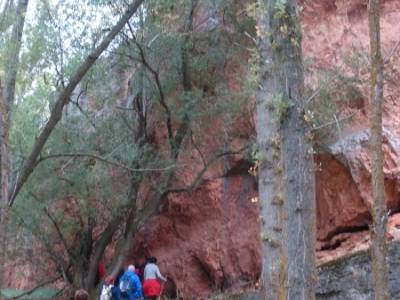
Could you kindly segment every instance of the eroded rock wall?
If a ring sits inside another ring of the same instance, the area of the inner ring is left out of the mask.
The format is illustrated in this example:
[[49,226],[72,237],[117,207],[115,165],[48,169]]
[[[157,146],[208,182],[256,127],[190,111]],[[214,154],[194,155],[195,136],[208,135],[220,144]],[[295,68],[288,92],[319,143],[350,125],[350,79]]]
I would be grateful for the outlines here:
[[260,273],[260,252],[258,238],[259,233],[258,216],[258,204],[248,200],[256,195],[256,185],[253,177],[240,174],[223,177],[205,182],[199,189],[192,193],[182,193],[170,195],[168,203],[161,214],[153,218],[146,227],[136,238],[130,259],[134,260],[138,257],[151,254],[159,257],[161,270],[174,282],[174,286],[179,294],[190,296],[207,296],[211,291],[240,290],[254,285]]
[[[370,176],[370,160],[368,152],[368,34],[366,1],[333,1],[323,0],[307,1],[299,1],[303,7],[302,11],[304,34],[303,46],[307,71],[306,81],[308,86],[318,89],[318,77],[321,70],[334,70],[349,77],[357,77],[354,88],[359,92],[355,103],[341,94],[333,95],[340,108],[339,119],[352,115],[347,123],[342,125],[335,141],[329,144],[323,153],[316,155],[317,213],[317,256],[320,261],[326,261],[344,254],[368,247],[369,240],[367,231],[370,220],[369,208],[372,202],[369,184]],[[233,176],[221,164],[212,168],[207,174],[207,180],[194,193],[172,194],[159,216],[153,218],[135,240],[129,259],[134,260],[149,254],[157,255],[161,268],[172,280],[177,291],[188,298],[208,295],[213,292],[243,289],[255,285],[260,271],[259,235],[257,205],[251,201],[256,194],[255,183],[244,167],[235,170]],[[385,57],[389,59],[386,65],[387,80],[385,90],[384,115],[385,186],[388,205],[393,213],[400,209],[399,145],[400,135],[400,91],[397,84],[399,75],[399,51],[392,51],[398,42],[400,27],[400,1],[382,1],[382,44]],[[344,298],[328,298],[335,293],[334,274],[338,274],[334,269],[325,275],[321,274],[319,286],[320,299],[366,299],[346,292]],[[360,275],[368,271],[364,267],[360,267]],[[246,130],[244,140],[252,134]],[[352,271],[342,269],[350,277]],[[238,131],[243,123],[238,122]],[[323,286],[332,284],[332,289]],[[182,177],[190,177],[189,173]],[[353,262],[358,265],[358,259]]]

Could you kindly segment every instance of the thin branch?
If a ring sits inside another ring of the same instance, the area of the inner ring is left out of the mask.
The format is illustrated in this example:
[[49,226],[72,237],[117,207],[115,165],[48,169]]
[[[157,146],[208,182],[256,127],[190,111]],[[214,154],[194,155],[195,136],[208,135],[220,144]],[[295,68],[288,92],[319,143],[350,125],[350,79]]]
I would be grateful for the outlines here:
[[308,105],[318,94],[322,89],[328,86],[336,79],[340,76],[339,72],[335,74],[328,78],[328,80],[320,84],[314,92],[310,97],[306,99],[305,104]]
[[159,97],[158,98],[161,105],[164,109],[166,116],[166,122],[169,140],[172,141],[173,139],[172,121],[171,112],[169,107],[166,102],[166,98],[163,90],[160,78],[158,72],[154,70],[147,60],[142,46],[137,42],[136,38],[133,39],[134,43],[138,49],[142,64],[144,65],[153,76],[159,93]]
[[93,128],[96,129],[96,127],[95,123],[91,120],[89,116],[82,108],[79,103],[79,98],[83,92],[82,90],[81,92],[78,96],[76,101],[69,101],[74,105],[75,105],[82,114],[88,121]]
[[85,153],[62,153],[58,154],[54,154],[46,156],[41,157],[36,163],[36,165],[37,165],[42,162],[49,159],[60,158],[70,157],[75,158],[92,158],[103,162],[108,164],[113,165],[131,172],[153,172],[164,171],[176,168],[178,166],[174,165],[171,165],[166,167],[160,168],[139,168],[135,169],[116,161],[109,160],[104,157],[95,154]]
[[134,108],[128,108],[120,106],[115,106],[115,109],[117,109],[125,111],[136,111],[136,109]]
[[354,113],[353,113],[348,116],[344,117],[340,119],[336,119],[332,121],[319,126],[313,127],[312,130],[318,130],[323,128],[326,127],[337,124],[337,122],[341,122],[347,120],[351,118],[356,114]]
[[399,39],[386,58],[384,58],[384,64],[385,64],[389,63],[391,59],[394,55],[400,46],[400,39]]
[[[71,277],[71,273],[70,275],[69,270],[70,266],[66,267],[65,267],[67,263],[65,261],[63,256],[58,253],[54,251],[54,245],[50,245],[48,241],[45,239],[45,235],[41,234],[38,234],[33,231],[30,232],[43,244],[43,245],[46,249],[49,255],[51,260],[62,270],[63,277],[66,282],[72,282]],[[19,217],[19,219],[21,223],[25,228],[29,229],[30,227],[25,221],[23,218]],[[36,196],[32,194],[35,200],[38,200]]]
[[75,254],[73,253],[68,245],[68,244],[57,222],[52,216],[47,208],[43,208],[43,210],[48,218],[49,218],[55,229],[65,249],[70,256],[73,260],[76,258]]
[[190,185],[186,187],[176,188],[166,190],[163,194],[163,196],[165,196],[171,193],[186,192],[195,190],[199,185],[205,172],[206,172],[210,165],[211,165],[215,162],[221,158],[225,156],[232,155],[240,154],[241,153],[249,147],[247,145],[237,150],[230,150],[226,151],[216,154],[203,166],[202,170],[198,173],[196,177]]
[[339,121],[336,115],[337,114],[332,115],[334,116],[335,121],[338,131],[340,140],[342,137],[342,132]]
[[47,281],[41,283],[28,291],[21,294],[17,296],[10,298],[14,300],[19,299],[25,296],[29,296],[30,295],[40,288],[41,288],[48,285],[53,283],[62,278],[61,274],[60,276],[59,274],[58,276],[51,279]]
[[191,141],[195,149],[196,149],[199,154],[202,161],[204,167],[207,164],[204,156],[199,147],[195,142],[192,131],[190,135],[191,137]]

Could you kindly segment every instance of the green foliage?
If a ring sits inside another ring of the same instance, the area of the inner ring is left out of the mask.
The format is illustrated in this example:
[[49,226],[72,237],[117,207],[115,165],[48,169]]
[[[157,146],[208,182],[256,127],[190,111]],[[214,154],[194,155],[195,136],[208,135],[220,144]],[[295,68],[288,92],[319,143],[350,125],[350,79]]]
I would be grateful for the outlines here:
[[[210,135],[222,146],[228,145],[237,133],[233,129],[237,118],[249,109],[248,103],[254,92],[255,79],[248,85],[241,85],[248,66],[242,62],[248,57],[248,32],[253,33],[254,20],[249,16],[239,18],[231,1],[226,0],[199,2],[211,8],[213,21],[190,32],[185,31],[191,0],[155,1],[146,1],[141,15],[131,19],[131,30],[126,28],[80,83],[63,113],[63,117],[46,144],[34,172],[20,194],[12,211],[12,230],[19,231],[40,241],[44,248],[58,246],[63,247],[53,221],[57,223],[71,248],[79,250],[82,245],[82,233],[90,229],[90,222],[94,222],[96,229],[104,228],[114,216],[126,216],[126,204],[132,200],[131,182],[145,182],[147,188],[155,194],[169,184],[162,181],[172,172],[129,172],[127,168],[162,168],[172,165],[169,141],[162,137],[166,130],[166,113],[161,101],[161,93],[170,111],[171,121],[175,131],[184,121],[188,121],[187,136],[191,135],[202,148],[207,148]],[[21,67],[19,71],[17,100],[13,110],[10,144],[12,153],[13,178],[16,178],[39,133],[49,116],[55,99],[84,58],[106,32],[124,6],[123,1],[86,1],[39,2],[34,13],[34,19],[28,21]],[[184,48],[188,59],[186,72],[190,75],[191,88],[184,87],[182,52]],[[147,65],[142,62],[142,55],[136,43],[142,48]],[[146,136],[136,137],[145,125]],[[155,73],[160,81],[158,86]],[[68,257],[64,248],[63,255]]]
[[343,108],[359,110],[363,109],[364,103],[363,96],[358,86],[361,83],[357,76],[346,76],[342,75],[340,70],[324,71],[318,75],[320,80],[318,84],[319,87],[317,91],[309,90],[308,95],[313,98],[309,101],[306,112],[306,118],[311,124],[314,130],[315,139],[315,143],[317,150],[323,150],[325,145],[335,142],[340,136],[340,134],[346,124],[352,119],[348,112],[343,113]]
[[[46,288],[41,288],[28,295],[18,298],[22,300],[25,299],[43,299],[41,300],[50,299],[54,299],[54,297],[58,294],[58,290]],[[7,299],[9,299],[20,296],[20,295],[25,293],[25,291],[16,290],[12,289],[5,289],[1,291],[1,294]]]
[[284,120],[287,116],[290,110],[293,106],[293,102],[289,99],[285,97],[283,93],[276,93],[271,96],[267,103],[267,109],[268,109],[274,112],[274,116],[276,119],[276,121],[280,123],[284,121]]
[[287,13],[286,14],[286,10],[287,0],[277,0],[275,3],[275,17],[278,19],[280,19],[284,18]]

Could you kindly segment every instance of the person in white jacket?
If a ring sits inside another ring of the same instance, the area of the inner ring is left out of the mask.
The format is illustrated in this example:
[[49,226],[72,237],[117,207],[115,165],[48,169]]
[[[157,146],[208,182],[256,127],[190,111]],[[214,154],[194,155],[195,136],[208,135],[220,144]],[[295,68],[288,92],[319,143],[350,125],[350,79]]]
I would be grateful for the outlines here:
[[100,300],[112,300],[112,290],[114,286],[114,280],[112,276],[107,276],[109,277],[106,277],[104,284],[102,288],[100,296]]
[[149,257],[147,261],[147,263],[144,270],[144,276],[143,289],[146,299],[155,299],[162,294],[162,289],[160,281],[165,282],[167,281],[167,278],[162,275],[156,263],[157,263],[157,259],[154,257]]

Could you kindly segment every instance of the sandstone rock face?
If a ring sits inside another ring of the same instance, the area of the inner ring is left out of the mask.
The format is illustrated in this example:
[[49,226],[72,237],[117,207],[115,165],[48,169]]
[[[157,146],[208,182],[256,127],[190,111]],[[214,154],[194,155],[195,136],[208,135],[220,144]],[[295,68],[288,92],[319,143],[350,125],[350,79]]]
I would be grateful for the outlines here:
[[[370,186],[370,160],[368,152],[368,42],[367,9],[365,0],[300,0],[304,32],[303,46],[306,68],[306,83],[314,89],[318,87],[318,73],[323,70],[335,70],[348,78],[357,77],[353,87],[360,94],[354,99],[346,98],[348,94],[332,95],[340,108],[339,118],[353,116],[348,124],[342,124],[336,140],[328,145],[325,153],[316,154],[317,230],[317,257],[320,262],[326,262],[344,255],[368,248],[369,240],[367,229],[370,222],[369,208],[372,202]],[[255,179],[248,174],[250,163],[238,155],[211,166],[205,174],[206,180],[193,192],[170,194],[165,204],[137,235],[127,258],[129,262],[137,262],[148,254],[158,258],[161,271],[169,278],[167,289],[172,296],[183,296],[187,299],[200,298],[222,291],[240,291],[256,286],[261,269],[257,195]],[[400,24],[400,1],[382,1],[382,44],[384,55],[388,60],[385,72],[387,79],[385,87],[384,118],[385,187],[388,204],[393,213],[400,210],[400,90],[398,83],[400,79],[400,49],[394,47],[399,40]],[[320,267],[317,295],[319,299],[372,299],[369,267],[365,254],[351,257],[337,264]],[[177,186],[190,184],[201,165],[201,159],[195,149],[187,150],[180,158],[180,162],[189,166],[177,171],[179,175]],[[19,268],[10,265],[10,285],[23,289],[30,288],[34,277],[30,264]],[[251,118],[247,115],[227,130],[235,131],[239,137],[231,143],[232,148],[240,148],[252,134]],[[400,215],[394,215],[389,222],[388,239],[400,240]],[[391,249],[391,274],[393,281],[400,270],[400,259],[395,249],[400,247],[397,245]],[[226,68],[228,85],[232,91],[240,90],[234,67]],[[221,147],[211,133],[205,137],[206,148],[201,150],[207,155]],[[212,29],[216,24],[212,12],[210,18],[200,29]],[[221,120],[210,120],[207,125],[212,129],[223,126]],[[157,131],[154,140],[166,140],[165,132]],[[123,100],[128,97],[127,90],[122,88],[117,96]],[[394,283],[392,287],[393,295],[400,292]],[[117,81],[125,82],[126,77],[121,74]],[[187,149],[194,146],[189,142],[185,145]],[[146,194],[145,186],[141,193]]]
[[[306,84],[317,88],[319,71],[329,69],[349,77],[358,77],[353,89],[360,92],[355,99],[348,99],[342,94],[333,97],[340,109],[339,119],[351,115],[351,121],[347,124],[342,124],[336,141],[329,144],[325,153],[316,155],[317,225],[317,257],[321,263],[368,247],[369,239],[367,230],[371,220],[369,209],[372,203],[370,184],[371,169],[368,151],[368,49],[369,44],[366,1],[353,0],[349,1],[314,0],[310,1],[301,1],[304,33],[303,48],[307,70]],[[171,279],[171,289],[186,297],[204,297],[214,292],[244,289],[255,285],[260,273],[260,260],[258,218],[257,204],[251,202],[256,193],[255,181],[247,173],[247,162],[226,168],[220,164],[212,167],[206,174],[207,181],[192,193],[172,194],[158,216],[154,217],[136,238],[128,260],[135,260],[149,254],[159,257],[161,270]],[[394,51],[400,29],[400,1],[383,1],[381,18],[383,51],[386,58],[390,58],[386,66],[387,81],[385,86],[384,119],[385,187],[388,206],[393,213],[400,210],[400,106],[398,81],[400,74],[400,50]],[[368,273],[363,257],[351,259],[351,265],[348,269],[343,265],[337,266],[320,273],[320,278],[318,294],[320,299],[368,299],[371,295],[371,284],[363,279],[351,288],[350,277],[354,280]],[[394,239],[398,239],[397,215],[389,227],[389,232]],[[182,171],[182,182],[190,182],[191,175]],[[210,140],[210,149],[214,148],[215,141]],[[244,139],[252,134],[245,130]],[[244,122],[238,122],[238,131]],[[184,157],[186,162],[194,157]],[[238,88],[236,81],[232,86]]]
[[324,241],[331,239],[336,234],[348,231],[355,228],[359,228],[368,224],[370,220],[370,216],[368,208],[364,203],[356,184],[353,179],[348,169],[338,160],[333,156],[329,154],[315,156],[315,162],[317,166],[316,173],[317,214],[317,240]]
[[[331,152],[347,166],[350,171],[352,177],[358,188],[360,194],[366,206],[371,207],[373,201],[372,197],[370,184],[371,164],[368,146],[369,134],[369,130],[365,129],[349,135],[341,139],[331,147]],[[384,168],[386,200],[388,208],[395,212],[399,209],[400,201],[400,163],[399,159],[400,155],[400,140],[398,136],[386,128],[383,129],[384,142],[383,146],[384,152]]]
[[[371,171],[371,164],[368,146],[369,135],[368,122],[368,99],[369,91],[368,80],[369,76],[368,63],[369,44],[366,1],[317,1],[301,1],[304,33],[303,50],[306,60],[310,62],[306,67],[307,73],[306,82],[316,88],[320,85],[318,78],[320,70],[330,70],[342,76],[346,76],[346,80],[357,79],[351,86],[360,92],[356,106],[351,94],[332,95],[332,100],[336,102],[340,111],[336,114],[336,120],[351,115],[351,121],[347,123],[340,123],[336,141],[328,145],[326,150],[328,154],[316,155],[317,166],[316,178],[317,184],[317,199],[318,215],[317,226],[318,250],[326,248],[335,243],[327,242],[334,234],[349,231],[359,231],[370,223],[370,216],[368,211],[372,204],[372,198],[370,185]],[[383,1],[381,16],[383,54],[387,61],[385,66],[388,79],[385,83],[385,92],[383,122],[384,126],[384,142],[383,146],[385,158],[384,167],[386,200],[391,213],[399,211],[400,206],[400,125],[399,127],[400,102],[398,98],[400,91],[397,85],[399,52],[396,46],[397,41],[394,32],[400,29],[400,24],[394,21],[396,16],[400,16],[400,3],[396,1]]]
[[[214,291],[229,290],[240,290],[253,285],[260,273],[260,251],[257,237],[259,233],[258,216],[258,203],[250,201],[256,194],[254,178],[249,175],[234,175],[208,181],[193,193],[182,193],[171,195],[167,204],[160,216],[154,217],[144,229],[138,234],[129,259],[135,260],[150,254],[158,257],[161,271],[170,279],[170,283],[179,295],[200,296],[205,296]],[[176,294],[171,290],[172,295]]]

